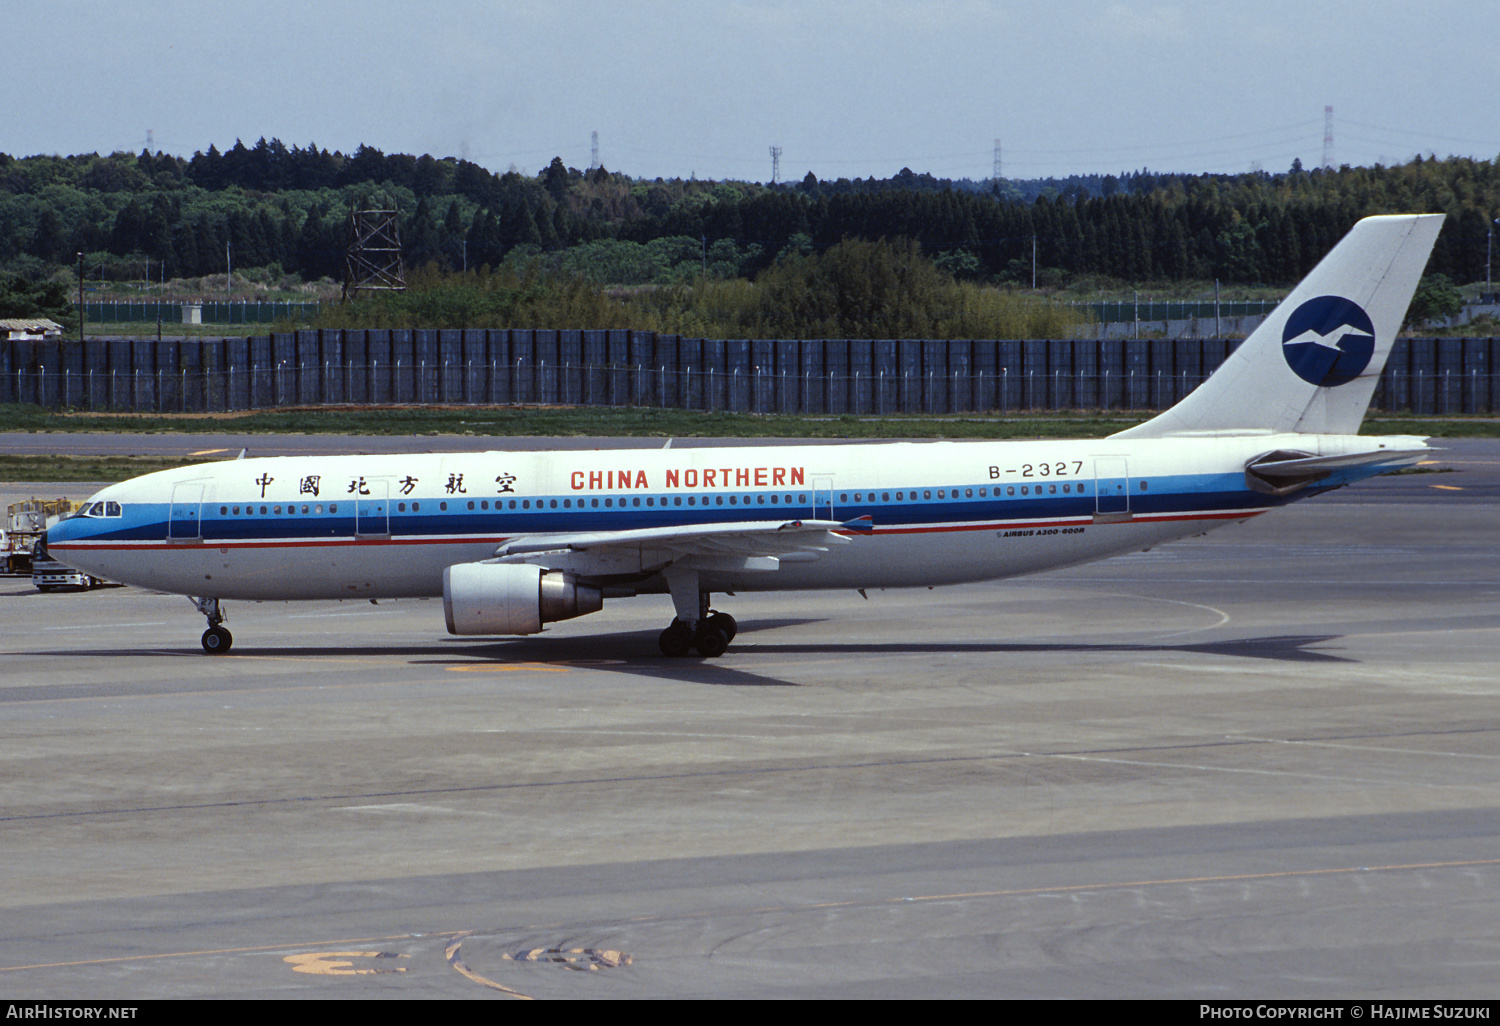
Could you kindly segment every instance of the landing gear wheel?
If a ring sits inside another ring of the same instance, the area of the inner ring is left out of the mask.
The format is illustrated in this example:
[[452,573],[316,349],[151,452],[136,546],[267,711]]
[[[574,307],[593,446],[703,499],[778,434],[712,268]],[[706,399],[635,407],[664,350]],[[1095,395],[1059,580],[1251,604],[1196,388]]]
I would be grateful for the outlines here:
[[205,631],[201,639],[202,646],[206,653],[216,655],[227,653],[232,646],[233,641],[231,633],[226,629],[220,626],[212,626]]
[[700,655],[706,658],[717,658],[725,652],[729,643],[729,639],[722,630],[706,624],[700,631],[695,641],[695,646]]
[[709,628],[722,631],[726,637],[727,642],[733,642],[737,632],[737,624],[734,618],[726,613],[711,610],[706,622]]
[[694,642],[693,636],[679,620],[674,620],[670,626],[663,631],[659,637],[659,648],[663,655],[674,658],[686,655]]

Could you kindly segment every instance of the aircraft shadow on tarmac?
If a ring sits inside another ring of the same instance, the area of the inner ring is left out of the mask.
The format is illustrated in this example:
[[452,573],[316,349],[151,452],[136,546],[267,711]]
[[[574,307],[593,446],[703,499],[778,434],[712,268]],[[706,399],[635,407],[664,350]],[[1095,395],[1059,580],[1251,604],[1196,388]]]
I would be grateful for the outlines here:
[[[742,622],[737,644],[731,646],[728,655],[774,655],[809,656],[846,654],[856,656],[944,654],[1109,653],[1167,654],[1186,653],[1295,662],[1357,662],[1349,657],[1312,647],[1342,639],[1340,634],[1283,635],[1182,644],[1120,642],[1116,643],[980,641],[893,641],[871,642],[823,640],[802,643],[754,641],[755,633],[773,628],[820,623],[815,619]],[[611,667],[627,672],[658,671],[690,666],[716,670],[729,669],[721,660],[672,659],[654,653],[655,633],[631,632],[571,639],[527,638],[467,648],[464,655],[542,662],[569,662],[585,665],[594,660],[625,663]]]
[[[529,638],[476,642],[470,639],[446,639],[434,645],[265,648],[243,645],[224,658],[347,658],[391,656],[414,665],[439,666],[455,670],[536,666],[605,670],[667,681],[718,686],[797,687],[797,683],[741,669],[721,659],[669,658],[655,654],[655,632],[634,631],[581,638]],[[1184,644],[970,641],[756,643],[730,649],[730,656],[883,656],[989,654],[1191,654],[1308,663],[1355,663],[1355,658],[1313,648],[1343,638],[1337,634],[1284,635]],[[162,657],[163,648],[135,650],[88,650],[34,654],[72,657]],[[821,622],[817,620],[779,620],[742,623],[741,638],[749,642],[757,630]],[[0,689],[0,701],[38,697],[34,688]],[[206,659],[195,649],[170,653]],[[59,697],[54,689],[48,689],[48,697]],[[93,693],[98,686],[79,686]]]

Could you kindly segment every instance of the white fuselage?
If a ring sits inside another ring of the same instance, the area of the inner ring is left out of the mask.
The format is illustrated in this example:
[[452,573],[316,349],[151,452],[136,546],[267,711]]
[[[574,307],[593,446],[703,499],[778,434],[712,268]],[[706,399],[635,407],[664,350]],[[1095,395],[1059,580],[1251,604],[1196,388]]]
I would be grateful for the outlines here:
[[[150,475],[100,491],[89,508],[117,515],[75,517],[53,528],[48,545],[61,560],[95,575],[169,592],[223,599],[379,598],[441,595],[444,567],[488,559],[514,537],[731,522],[844,521],[870,516],[873,528],[823,552],[785,558],[774,572],[705,571],[701,583],[710,591],[929,586],[999,578],[1095,560],[1248,518],[1286,501],[1250,491],[1242,468],[1260,453],[1293,448],[1325,455],[1370,448],[1377,438],[1260,434],[1186,439],[907,443],[273,458],[220,462]],[[662,591],[648,555],[610,567],[609,579],[628,591]],[[1322,481],[1310,494],[1370,473],[1353,471]]]

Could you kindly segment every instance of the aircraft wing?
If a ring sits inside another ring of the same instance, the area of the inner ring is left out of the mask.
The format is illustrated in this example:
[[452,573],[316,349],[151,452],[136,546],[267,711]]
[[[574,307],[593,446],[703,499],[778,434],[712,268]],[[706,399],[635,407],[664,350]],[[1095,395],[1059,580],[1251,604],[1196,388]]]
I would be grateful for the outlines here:
[[868,533],[873,527],[869,516],[846,522],[816,520],[754,521],[578,533],[541,533],[518,536],[501,545],[489,563],[530,563],[587,575],[646,572],[677,564],[703,569],[776,570],[782,561],[811,561],[834,545],[849,544],[851,534]]

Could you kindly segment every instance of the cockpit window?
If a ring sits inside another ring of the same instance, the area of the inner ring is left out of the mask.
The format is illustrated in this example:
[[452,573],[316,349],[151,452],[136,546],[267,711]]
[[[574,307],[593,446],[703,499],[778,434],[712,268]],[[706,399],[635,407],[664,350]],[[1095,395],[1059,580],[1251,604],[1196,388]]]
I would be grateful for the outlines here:
[[122,517],[122,508],[119,502],[111,501],[96,501],[79,509],[72,516],[97,518],[108,517]]

